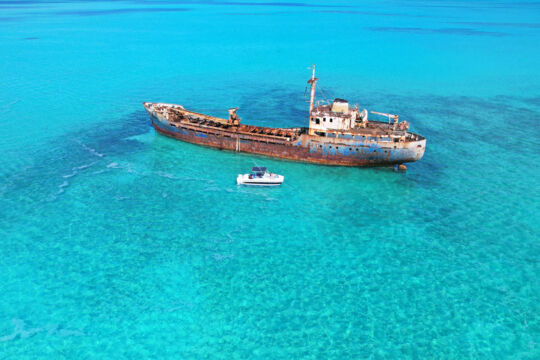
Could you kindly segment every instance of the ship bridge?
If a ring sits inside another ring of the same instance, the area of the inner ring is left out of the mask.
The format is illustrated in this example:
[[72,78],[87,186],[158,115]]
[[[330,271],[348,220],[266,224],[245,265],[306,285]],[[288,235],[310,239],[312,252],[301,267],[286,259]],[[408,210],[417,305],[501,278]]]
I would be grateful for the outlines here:
[[367,111],[363,111],[359,113],[358,107],[351,108],[346,100],[337,98],[330,104],[321,105],[314,108],[311,112],[310,116],[309,131],[311,135],[315,135],[317,133],[331,131],[346,131],[348,132],[357,127],[357,122],[367,121]]

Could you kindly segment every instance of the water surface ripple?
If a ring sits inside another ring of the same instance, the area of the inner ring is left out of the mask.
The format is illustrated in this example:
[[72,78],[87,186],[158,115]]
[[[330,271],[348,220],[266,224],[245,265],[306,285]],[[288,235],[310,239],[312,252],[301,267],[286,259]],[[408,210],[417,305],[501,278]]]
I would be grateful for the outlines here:
[[[0,1],[0,41],[1,51],[0,103],[0,240],[0,357],[8,359],[65,358],[206,358],[539,359],[540,315],[539,172],[540,64],[537,2],[500,1],[488,6],[485,1],[341,2],[289,2],[137,1],[107,2]],[[227,107],[238,106],[243,121],[266,126],[304,126],[306,121],[305,84],[310,63],[316,63],[324,96],[346,98],[372,110],[397,113],[428,139],[426,155],[402,174],[388,170],[315,166],[204,148],[155,135],[140,102],[145,101],[177,102],[195,110],[225,117]],[[235,175],[262,164],[287,177],[284,186],[274,189],[238,188]]]

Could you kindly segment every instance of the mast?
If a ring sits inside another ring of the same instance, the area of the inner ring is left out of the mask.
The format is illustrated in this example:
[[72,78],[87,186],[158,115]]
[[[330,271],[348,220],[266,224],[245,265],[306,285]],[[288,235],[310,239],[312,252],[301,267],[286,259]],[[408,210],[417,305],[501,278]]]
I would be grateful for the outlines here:
[[310,100],[309,117],[311,121],[311,115],[315,98],[315,89],[316,83],[318,79],[315,76],[315,65],[313,64],[311,68],[312,70],[312,77],[308,82],[311,86]]

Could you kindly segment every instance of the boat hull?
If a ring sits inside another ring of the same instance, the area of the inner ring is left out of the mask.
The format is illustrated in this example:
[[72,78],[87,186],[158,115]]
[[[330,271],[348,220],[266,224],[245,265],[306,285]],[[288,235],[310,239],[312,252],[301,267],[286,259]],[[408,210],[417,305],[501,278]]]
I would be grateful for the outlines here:
[[313,136],[304,133],[296,139],[263,139],[243,134],[236,134],[229,131],[221,131],[202,127],[198,128],[182,123],[173,123],[149,110],[149,114],[153,126],[158,133],[187,142],[225,150],[255,154],[289,160],[328,165],[347,166],[387,166],[417,161],[422,157],[425,149],[425,139],[406,143],[382,142],[365,140],[361,141]]
[[237,185],[254,186],[280,186],[284,180],[284,176],[280,175],[274,175],[271,177],[252,177],[248,174],[239,174],[237,178]]

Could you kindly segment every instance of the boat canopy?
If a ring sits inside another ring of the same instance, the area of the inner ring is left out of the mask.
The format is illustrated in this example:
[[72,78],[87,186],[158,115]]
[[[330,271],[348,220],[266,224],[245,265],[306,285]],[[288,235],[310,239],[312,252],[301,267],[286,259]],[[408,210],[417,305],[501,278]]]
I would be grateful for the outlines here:
[[252,170],[252,172],[266,172],[267,168],[268,167],[253,167]]

